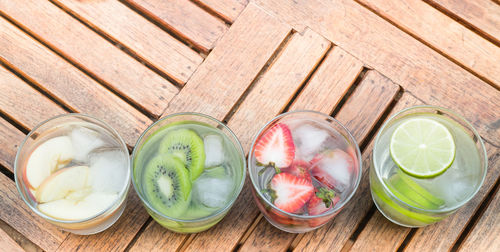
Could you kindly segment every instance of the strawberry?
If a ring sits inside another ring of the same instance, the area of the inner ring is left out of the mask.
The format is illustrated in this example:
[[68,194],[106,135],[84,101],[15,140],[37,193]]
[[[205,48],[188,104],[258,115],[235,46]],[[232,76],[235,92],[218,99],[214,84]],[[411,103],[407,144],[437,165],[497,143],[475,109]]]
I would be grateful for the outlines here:
[[324,187],[322,187],[318,190],[316,189],[314,194],[309,201],[307,205],[307,208],[309,215],[318,215],[327,211],[330,209],[338,202],[340,198],[337,196],[335,196],[335,192],[331,190]]
[[292,163],[295,156],[295,148],[290,130],[286,125],[282,123],[278,123],[271,128],[266,131],[263,136],[259,138],[254,148],[255,148],[254,154],[257,161],[263,164],[267,164],[274,163],[278,167],[287,167]]
[[289,173],[296,176],[300,178],[304,178],[310,181],[311,179],[309,172],[310,167],[310,163],[302,160],[295,160],[290,167],[284,169],[281,171]]
[[314,187],[311,182],[306,179],[297,177],[297,176],[287,173],[280,173],[275,175],[272,179],[270,183],[270,188],[273,192],[272,195],[274,202],[273,202],[275,206],[284,211],[291,213],[295,213],[299,211],[305,204],[310,199],[314,192]]
[[354,163],[353,159],[350,155],[343,151],[339,149],[335,149],[326,151],[315,156],[311,162],[312,167],[311,171],[311,175],[319,181],[325,185],[331,188],[336,188],[341,191],[345,189],[350,183],[351,178],[354,171]]

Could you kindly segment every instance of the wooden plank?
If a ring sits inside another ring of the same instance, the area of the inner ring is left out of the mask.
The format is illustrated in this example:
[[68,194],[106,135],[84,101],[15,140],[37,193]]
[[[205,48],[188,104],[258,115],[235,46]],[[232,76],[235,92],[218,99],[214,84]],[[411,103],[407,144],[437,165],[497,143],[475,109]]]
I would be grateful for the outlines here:
[[203,60],[201,56],[182,43],[126,6],[118,1],[89,1],[67,0],[55,1],[66,10],[79,18],[96,29],[104,32],[108,38],[121,43],[139,55],[149,63],[166,74],[180,84],[184,84]]
[[278,17],[293,25],[296,29],[300,30],[307,26],[319,33],[354,56],[402,86],[406,90],[416,94],[428,104],[438,104],[459,111],[474,125],[483,136],[495,145],[500,146],[500,97],[496,89],[481,80],[389,23],[357,3],[347,0],[335,0],[331,1],[319,0],[297,1],[275,0],[256,0],[255,2]]
[[[0,0],[0,13],[19,23],[25,29],[56,51],[63,55],[79,67],[86,70],[127,99],[154,115],[159,115],[167,105],[169,100],[178,92],[177,88],[165,79],[120,50],[53,4],[48,1],[27,0],[23,1]],[[139,83],[141,88],[137,88]]]
[[[495,183],[500,176],[500,152],[498,148],[486,142],[485,145],[488,155],[488,171],[484,182],[478,193],[463,207],[459,209],[456,213],[439,223],[418,229],[406,248],[407,251],[421,251],[430,249],[439,251],[451,249],[457,239],[463,231],[471,217],[477,212],[486,195],[491,191]],[[439,236],[439,239],[434,238]]]
[[467,25],[471,26],[481,34],[496,42],[498,46],[500,43],[500,6],[493,1],[457,0],[426,0],[431,4],[444,11],[451,14],[455,17],[465,21]]
[[[461,251],[500,251],[500,238],[498,234],[500,234],[500,194],[497,186],[497,190],[493,199],[486,210],[482,215],[478,222],[471,232],[467,237],[463,243],[460,248]],[[497,151],[497,155],[499,154]]]
[[500,65],[497,63],[500,58],[500,47],[496,46],[442,13],[420,0],[410,0],[402,2],[397,0],[357,0],[380,15],[395,24],[403,30],[428,44],[439,52],[450,58],[470,71],[500,88]]
[[[327,40],[310,30],[306,30],[303,35],[295,33],[284,47],[279,55],[264,74],[257,81],[248,95],[228,123],[229,127],[236,133],[246,154],[249,151],[254,134],[268,121],[281,112],[314,69],[326,52],[330,44]],[[196,236],[185,250],[190,251],[208,250],[213,251],[225,251],[233,249],[259,212],[254,204],[247,204],[253,200],[250,189],[251,184],[248,179],[243,191],[231,211],[220,224],[209,230]]]
[[[280,22],[255,5],[249,4],[229,30],[221,39],[218,44],[195,73],[187,84],[170,104],[164,115],[184,111],[193,111],[207,114],[221,120],[227,115],[252,82],[286,37],[291,31],[290,27]],[[154,234],[155,230],[161,229],[157,223],[152,221],[138,239],[131,249],[136,250],[141,250],[143,244],[158,244],[160,250],[178,250],[179,241],[171,243],[158,242],[157,239],[163,239],[162,235]],[[230,214],[241,206],[237,202]],[[225,220],[231,217],[226,215]],[[242,193],[248,191],[244,188]],[[252,57],[252,61],[247,60]]]
[[169,230],[156,223],[148,225],[144,231],[133,245],[129,251],[135,252],[148,251],[172,251],[176,248],[179,248],[188,236],[188,235],[176,233]]
[[[300,95],[300,99],[295,99],[289,110],[302,110],[304,109],[320,111],[327,114],[331,114],[338,103],[346,93],[363,69],[363,64],[345,51],[338,47],[334,47],[324,60],[324,61],[310,80]],[[333,100],[335,103],[331,104]]]
[[193,0],[196,2],[211,9],[224,19],[226,22],[233,23],[238,16],[248,3],[248,0]]
[[[10,72],[2,66],[0,66],[0,78],[2,81],[2,92],[0,92],[0,111],[8,115],[19,124],[23,126],[26,129],[30,129],[46,119],[66,112],[65,110],[27,84],[17,76]],[[22,142],[19,141],[15,142],[16,146]]]
[[0,148],[0,164],[8,169],[13,173],[13,167],[14,161],[16,154],[18,145],[21,143],[25,136],[22,132],[17,129],[4,119],[0,117],[0,135],[2,144],[2,148]]
[[6,232],[1,229],[0,230],[0,247],[5,251],[20,252],[24,252],[25,250],[20,247]]
[[151,120],[122,100],[88,77],[74,67],[3,19],[0,19],[0,61],[21,72],[25,77],[30,79],[55,98],[65,104],[73,110],[77,112],[87,113],[103,120],[108,123],[117,130],[129,145],[133,145],[141,132],[151,123]]
[[5,232],[22,248],[26,251],[33,252],[43,252],[43,250],[27,238],[16,230],[7,224],[7,223],[0,219],[0,228]]
[[[358,226],[362,219],[366,215],[373,204],[370,194],[368,171],[371,163],[371,152],[373,144],[373,138],[363,153],[363,170],[361,182],[355,194],[351,200],[339,214],[329,223],[323,227],[312,232],[306,233],[297,245],[296,250],[301,251],[340,251],[349,240],[350,237]],[[392,114],[404,108],[422,103],[419,100],[410,94],[405,92],[391,111]],[[351,116],[357,116],[355,114]]]
[[197,48],[205,53],[209,51],[215,46],[215,42],[227,31],[228,27],[223,21],[211,15],[190,1],[182,0],[171,0],[167,1],[159,0],[124,0],[124,1],[161,24],[179,36],[187,40]]

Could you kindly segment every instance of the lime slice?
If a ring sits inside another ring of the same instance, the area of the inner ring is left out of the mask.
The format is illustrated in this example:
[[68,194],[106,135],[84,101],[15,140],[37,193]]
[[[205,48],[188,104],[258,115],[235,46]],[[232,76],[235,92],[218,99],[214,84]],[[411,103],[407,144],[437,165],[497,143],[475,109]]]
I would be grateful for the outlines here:
[[409,176],[398,170],[398,173],[392,176],[386,180],[386,184],[393,194],[399,199],[409,205],[416,207],[430,210],[433,209],[437,209],[445,203],[443,200],[434,196],[424,188],[411,179]]
[[441,174],[449,168],[454,160],[455,156],[455,145],[453,137],[448,129],[442,124],[434,120],[425,118],[413,118],[405,121],[398,126],[392,135],[390,143],[390,153],[393,160],[404,172],[412,176],[422,178],[431,178]]

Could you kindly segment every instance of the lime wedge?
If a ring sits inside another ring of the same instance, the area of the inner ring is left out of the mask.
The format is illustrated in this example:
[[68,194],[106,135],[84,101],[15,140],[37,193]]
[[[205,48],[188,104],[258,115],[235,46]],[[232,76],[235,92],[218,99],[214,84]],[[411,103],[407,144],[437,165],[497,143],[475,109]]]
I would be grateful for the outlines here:
[[412,176],[422,178],[431,178],[439,175],[446,171],[454,161],[456,148],[453,137],[449,130],[442,124],[434,120],[425,118],[418,117],[406,120],[398,126],[392,135],[390,142],[390,153],[393,160],[404,172]]

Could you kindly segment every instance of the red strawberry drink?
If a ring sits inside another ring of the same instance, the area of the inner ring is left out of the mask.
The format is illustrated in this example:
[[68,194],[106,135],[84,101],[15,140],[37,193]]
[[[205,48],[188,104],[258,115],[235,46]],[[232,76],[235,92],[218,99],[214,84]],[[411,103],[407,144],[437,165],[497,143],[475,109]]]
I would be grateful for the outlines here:
[[327,115],[312,111],[295,111],[280,115],[267,124],[259,133],[254,141],[249,157],[249,172],[253,185],[253,193],[259,208],[269,222],[281,230],[297,233],[310,231],[323,225],[334,217],[353,195],[359,183],[361,176],[361,164],[359,148],[350,133],[339,122]]

